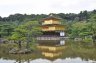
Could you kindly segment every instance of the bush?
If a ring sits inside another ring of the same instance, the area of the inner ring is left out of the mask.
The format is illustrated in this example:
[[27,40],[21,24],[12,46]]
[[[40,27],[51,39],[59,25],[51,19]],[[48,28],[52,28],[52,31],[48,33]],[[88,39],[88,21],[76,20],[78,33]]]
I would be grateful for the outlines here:
[[86,38],[82,41],[87,42],[92,42],[93,41],[92,38]]

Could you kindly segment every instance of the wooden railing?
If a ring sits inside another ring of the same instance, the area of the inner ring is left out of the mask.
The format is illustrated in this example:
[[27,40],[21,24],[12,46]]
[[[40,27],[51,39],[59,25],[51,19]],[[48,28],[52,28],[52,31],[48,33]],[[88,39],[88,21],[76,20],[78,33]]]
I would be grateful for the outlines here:
[[56,36],[40,36],[36,38],[38,39],[36,40],[57,40],[64,39],[64,37]]

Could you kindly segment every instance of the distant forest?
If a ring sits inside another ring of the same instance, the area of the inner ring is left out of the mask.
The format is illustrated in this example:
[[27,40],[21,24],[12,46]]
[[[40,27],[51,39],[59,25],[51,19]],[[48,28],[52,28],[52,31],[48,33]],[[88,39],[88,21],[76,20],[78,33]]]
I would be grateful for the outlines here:
[[[14,21],[18,21],[20,22],[27,21],[35,21],[33,20],[38,21],[39,21],[43,18],[47,17],[49,15],[43,14],[33,14],[29,15],[25,14],[21,14],[17,13],[18,14],[10,15],[7,17],[1,17],[0,15],[0,21],[7,22],[12,21],[10,22]],[[89,17],[93,14],[96,14],[96,10],[90,11],[88,11],[84,10],[86,11],[81,11],[81,12],[77,14],[73,13],[69,13],[65,14],[66,13],[61,13],[55,14],[54,12],[54,16],[56,16],[68,21],[86,21],[84,20],[88,21],[87,20],[91,18]]]

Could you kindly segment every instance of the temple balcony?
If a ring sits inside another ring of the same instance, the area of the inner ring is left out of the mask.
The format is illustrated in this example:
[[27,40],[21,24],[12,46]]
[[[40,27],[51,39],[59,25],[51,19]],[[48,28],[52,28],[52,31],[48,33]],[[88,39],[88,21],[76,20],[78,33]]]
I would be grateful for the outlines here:
[[54,24],[62,24],[60,23],[62,22],[53,20],[50,20],[42,22],[42,25]]
[[44,28],[43,26],[42,31],[53,31],[64,30],[64,29],[63,25],[62,27],[56,26],[49,26]]
[[62,36],[57,36],[53,35],[53,36],[48,35],[50,36],[46,35],[45,36],[43,35],[41,36],[39,36],[35,39],[40,40],[58,40],[65,39],[65,37],[64,36],[60,37]]

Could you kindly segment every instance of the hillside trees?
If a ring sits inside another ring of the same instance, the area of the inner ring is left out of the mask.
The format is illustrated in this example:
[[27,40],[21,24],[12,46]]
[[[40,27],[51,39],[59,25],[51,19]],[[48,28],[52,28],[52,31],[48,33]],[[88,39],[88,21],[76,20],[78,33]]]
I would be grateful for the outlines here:
[[92,14],[90,20],[89,18],[90,23],[89,21],[90,28],[92,32],[93,43],[94,41],[95,43],[96,37],[96,14]]
[[11,25],[7,24],[2,24],[4,25],[0,25],[0,37],[2,38],[10,36],[14,29]]
[[[0,21],[6,22],[6,21],[10,22],[8,21],[14,21],[12,22],[17,21],[21,22],[26,21],[32,21],[36,20],[37,21],[42,19],[43,18],[47,17],[49,15],[43,14],[33,14],[29,15],[25,14],[21,14],[17,13],[18,14],[10,15],[7,17],[0,17]],[[86,11],[81,11],[81,12],[77,14],[73,13],[65,13],[67,14],[63,13],[57,13],[59,14],[53,13],[54,15],[59,17],[63,19],[64,20],[70,21],[74,21],[76,19],[80,20],[78,21],[82,21],[86,20],[87,21],[90,17],[91,14],[96,14],[96,10],[90,11],[84,10]]]

